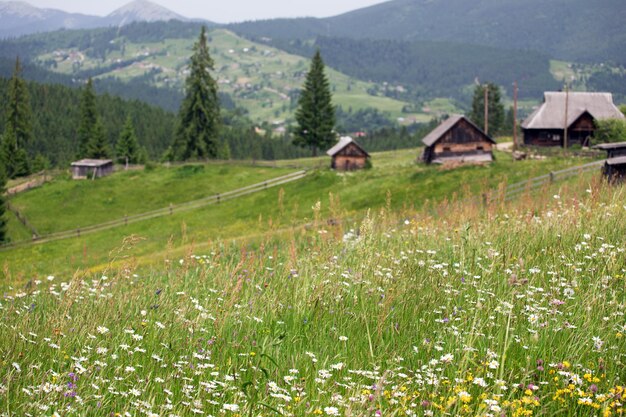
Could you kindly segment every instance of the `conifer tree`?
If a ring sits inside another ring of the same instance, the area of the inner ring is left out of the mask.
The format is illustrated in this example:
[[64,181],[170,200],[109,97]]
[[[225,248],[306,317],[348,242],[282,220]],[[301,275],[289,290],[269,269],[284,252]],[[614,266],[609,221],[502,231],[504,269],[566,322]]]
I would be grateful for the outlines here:
[[87,146],[87,151],[86,155],[88,158],[99,159],[106,159],[110,157],[110,151],[108,145],[104,128],[102,121],[98,118],[95,125],[93,130],[92,137]]
[[306,76],[304,87],[301,92],[295,116],[297,123],[294,133],[294,144],[306,148],[310,148],[315,156],[319,149],[325,149],[333,145],[336,140],[334,130],[336,121],[335,116],[335,109],[332,103],[332,98],[329,83],[324,72],[324,65],[319,49],[313,57],[310,69]]
[[472,104],[472,108],[469,119],[479,127],[484,130],[484,119],[485,88],[487,88],[488,110],[489,135],[495,135],[503,132],[505,117],[504,105],[501,102],[501,96],[499,87],[489,82],[486,86],[478,85],[475,88]]
[[194,46],[190,62],[190,74],[186,81],[185,91],[186,95],[179,112],[179,118],[177,130],[172,148],[174,159],[181,160],[215,158],[218,152],[218,140],[220,117],[220,112],[216,81],[212,78],[210,71],[214,69],[214,62],[210,56],[205,27],[202,27],[199,39]]
[[22,176],[26,176],[30,173],[28,159],[26,152],[24,149],[18,147],[17,140],[13,129],[7,129],[2,137],[0,144],[0,158],[4,166],[4,171],[6,176],[11,179]]
[[0,163],[0,244],[8,243],[7,226],[7,217],[6,213],[7,209],[6,202],[5,190],[6,184],[6,177],[3,165]]
[[127,165],[130,164],[137,164],[139,157],[139,147],[133,124],[131,117],[128,116],[125,123],[116,146],[116,152],[118,161]]
[[[32,136],[32,128],[31,121],[32,117],[28,92],[26,84],[21,77],[21,66],[19,58],[17,58],[13,75],[9,83],[6,119],[5,138],[8,142],[3,148],[5,162],[12,165],[6,174],[11,178],[26,175],[30,173],[26,146],[31,142]],[[10,152],[13,155],[6,155]]]
[[89,152],[88,150],[89,144],[94,138],[94,132],[98,119],[96,107],[96,99],[93,87],[92,79],[90,78],[87,83],[83,92],[80,105],[80,123],[78,129],[78,156],[81,158],[87,157]]

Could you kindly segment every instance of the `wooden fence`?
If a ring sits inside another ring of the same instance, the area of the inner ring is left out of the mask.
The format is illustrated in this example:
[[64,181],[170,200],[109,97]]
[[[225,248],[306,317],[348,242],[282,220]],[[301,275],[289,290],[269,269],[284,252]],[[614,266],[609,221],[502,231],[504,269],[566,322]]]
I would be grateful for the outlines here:
[[188,211],[216,204],[262,191],[298,180],[306,176],[307,172],[302,170],[255,184],[230,191],[213,195],[200,199],[151,211],[116,219],[111,221],[79,228],[40,236],[36,235],[33,240],[25,240],[8,244],[0,247],[0,250],[22,246],[34,243],[42,243],[76,237],[137,222]]

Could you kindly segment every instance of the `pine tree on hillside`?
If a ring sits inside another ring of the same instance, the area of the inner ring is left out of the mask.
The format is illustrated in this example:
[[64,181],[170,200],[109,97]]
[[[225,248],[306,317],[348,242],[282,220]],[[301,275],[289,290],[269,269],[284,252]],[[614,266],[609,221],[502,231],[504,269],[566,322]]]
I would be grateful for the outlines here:
[[301,92],[295,116],[297,123],[294,133],[295,137],[294,144],[311,149],[316,156],[318,149],[328,149],[336,140],[334,130],[336,121],[335,116],[335,109],[332,103],[332,98],[329,83],[324,73],[324,65],[319,49],[313,57],[310,69],[306,77],[304,88]]
[[98,119],[96,107],[96,97],[94,92],[92,79],[90,78],[86,85],[81,98],[80,109],[80,123],[78,129],[78,157],[83,158],[88,156],[88,152],[89,144],[92,140],[94,136],[94,132]]
[[[12,151],[14,155],[7,155],[9,161],[12,165],[6,174],[11,178],[30,174],[27,154],[25,150],[27,145],[31,142],[32,136],[32,127],[31,123],[32,117],[28,92],[26,84],[21,77],[21,66],[19,58],[17,58],[13,75],[9,83],[6,118],[5,135],[10,141],[5,149],[6,152]],[[18,161],[17,165],[13,161]]]
[[[486,86],[488,93],[488,133],[492,136],[502,133],[504,128],[505,116],[504,106],[501,102],[501,95],[499,87],[489,82]],[[475,87],[472,105],[472,109],[469,118],[479,127],[484,130],[484,124],[485,86],[481,85]]]
[[131,164],[137,164],[139,157],[139,147],[133,124],[131,117],[128,116],[116,146],[116,155],[119,162],[126,165]]
[[87,145],[87,150],[86,157],[96,159],[106,159],[110,158],[110,152],[106,137],[106,135],[102,121],[98,118],[94,127],[93,133],[91,138]]
[[7,212],[5,191],[6,183],[6,177],[4,167],[0,163],[0,245],[8,242],[7,227],[6,210]]
[[0,159],[2,163],[4,173],[8,178],[13,179],[22,176],[27,176],[30,172],[28,158],[25,150],[18,147],[17,140],[13,130],[7,129],[1,139],[0,144]]
[[181,160],[215,158],[218,152],[218,137],[220,121],[220,112],[216,81],[212,78],[210,71],[214,69],[214,63],[209,53],[205,27],[203,27],[198,41],[194,46],[190,62],[190,74],[186,81],[186,95],[179,112],[179,120],[176,134],[172,149],[174,160]]

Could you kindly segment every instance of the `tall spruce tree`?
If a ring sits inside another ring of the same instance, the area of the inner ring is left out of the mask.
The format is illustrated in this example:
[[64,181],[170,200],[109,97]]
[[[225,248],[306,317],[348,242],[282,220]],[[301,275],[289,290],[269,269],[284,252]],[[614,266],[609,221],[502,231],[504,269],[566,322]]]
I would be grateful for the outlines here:
[[26,152],[26,148],[31,141],[32,137],[32,126],[31,122],[32,116],[28,91],[25,81],[21,77],[21,64],[18,56],[16,60],[14,72],[9,84],[6,116],[5,139],[7,143],[3,145],[3,153],[14,153],[11,155],[5,155],[5,164],[11,164],[6,174],[11,178],[30,174],[28,157]]
[[4,170],[6,176],[11,179],[22,176],[26,176],[30,173],[28,159],[26,152],[24,149],[18,147],[17,140],[13,129],[7,129],[2,137],[0,141],[0,157]]
[[6,177],[3,165],[0,163],[0,244],[8,243],[7,224],[7,217],[6,213],[7,209],[6,202],[5,190],[7,178]]
[[127,165],[130,164],[137,164],[139,157],[139,147],[133,123],[131,117],[128,116],[116,146],[116,155],[119,162]]
[[487,82],[486,86],[482,85],[478,85],[475,87],[470,118],[477,126],[484,130],[484,122],[485,88],[487,88],[488,110],[488,134],[495,135],[502,133],[505,127],[505,113],[503,104],[501,102],[501,96],[499,86]]
[[80,121],[77,134],[78,134],[78,157],[83,158],[87,157],[89,152],[89,145],[92,141],[94,137],[94,133],[98,119],[96,105],[96,97],[94,92],[92,79],[90,77],[83,91],[80,106]]
[[205,27],[202,28],[199,40],[195,43],[190,61],[190,74],[186,81],[185,98],[180,107],[178,127],[172,149],[174,159],[181,160],[215,158],[218,153],[218,138],[220,123],[220,109],[216,82],[212,77],[210,71],[214,70],[214,62],[210,56]]
[[312,60],[310,69],[306,76],[304,87],[300,95],[295,116],[297,124],[294,133],[294,144],[311,149],[315,156],[318,150],[330,147],[336,140],[334,130],[336,121],[335,116],[335,109],[333,105],[329,82],[324,72],[324,64],[319,50],[317,50]]
[[106,159],[110,157],[110,151],[107,140],[104,126],[101,120],[98,118],[94,127],[93,133],[91,138],[87,146],[87,151],[86,155],[88,158],[99,159]]

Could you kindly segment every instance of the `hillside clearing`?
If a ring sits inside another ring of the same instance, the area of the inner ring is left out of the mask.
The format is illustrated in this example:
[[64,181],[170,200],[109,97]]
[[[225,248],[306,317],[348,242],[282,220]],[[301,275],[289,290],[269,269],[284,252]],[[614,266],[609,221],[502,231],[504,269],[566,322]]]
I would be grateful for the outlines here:
[[479,210],[463,204],[442,204],[435,215],[423,213],[409,219],[386,209],[366,217],[357,229],[334,233],[322,222],[309,231],[277,242],[266,242],[253,251],[216,244],[169,261],[148,275],[135,269],[131,260],[104,275],[48,276],[1,300],[0,349],[5,364],[0,370],[0,398],[12,413],[82,415],[138,414],[283,415],[375,416],[384,415],[555,415],[618,415],[623,412],[625,343],[624,221],[623,189],[608,189],[594,182],[575,184],[574,192],[524,199],[514,207]]
[[[311,208],[319,204],[321,218],[332,219],[359,218],[368,211],[387,206],[395,210],[418,209],[430,202],[475,194],[498,187],[502,182],[513,183],[561,168],[580,164],[587,160],[555,157],[544,160],[515,162],[507,154],[497,153],[498,162],[490,166],[467,166],[449,170],[434,166],[414,165],[419,150],[405,150],[374,154],[374,168],[369,171],[338,173],[325,169],[315,170],[300,181],[253,195],[187,212],[145,221],[63,241],[39,244],[0,251],[0,263],[12,277],[8,282],[21,283],[33,275],[65,273],[94,268],[101,270],[107,266],[126,237],[137,236],[131,256],[144,258],[152,264],[159,264],[164,258],[150,256],[194,243],[200,245],[268,232],[310,222],[313,217]],[[71,211],[59,211],[56,219],[50,220],[45,208],[38,207],[41,196],[62,195],[66,187],[79,187],[87,191],[90,183],[75,185],[60,180],[18,196],[21,209],[34,226],[44,230],[46,226],[65,225],[69,231],[75,228],[77,219],[90,219],[92,209],[89,204],[72,206]],[[101,212],[101,221],[114,220],[125,215],[118,215],[122,207],[134,207],[136,211],[143,212],[140,195],[150,189],[151,183],[173,178],[171,173],[163,169],[155,172],[145,172],[133,182],[126,180],[128,175],[140,175],[136,173],[122,173],[110,178],[110,184],[119,184],[126,192],[120,193],[105,187],[107,183],[96,181],[101,188],[94,190],[94,201],[112,198],[111,210]],[[249,168],[227,165],[211,165],[195,174],[201,176],[229,169],[248,173],[246,179],[259,169],[277,176],[275,168]],[[170,201],[168,193],[153,192],[143,198],[155,208],[167,207]],[[199,188],[191,175],[189,183],[182,182],[176,189],[186,199]],[[327,157],[296,161],[303,166],[316,166]],[[49,206],[66,203],[66,199],[50,198]],[[276,162],[279,167],[295,161]],[[193,192],[182,193],[186,186]]]

